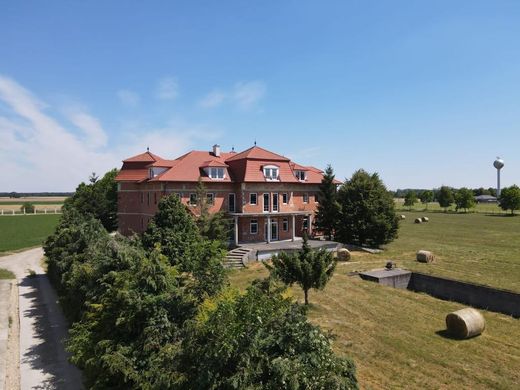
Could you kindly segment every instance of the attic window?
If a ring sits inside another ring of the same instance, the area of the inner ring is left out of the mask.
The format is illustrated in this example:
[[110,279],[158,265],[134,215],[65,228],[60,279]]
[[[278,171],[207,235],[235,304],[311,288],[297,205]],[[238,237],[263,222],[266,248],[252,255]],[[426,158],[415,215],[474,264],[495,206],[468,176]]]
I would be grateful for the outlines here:
[[276,166],[264,166],[263,168],[263,172],[266,179],[269,180],[279,180],[279,168]]
[[301,181],[305,181],[306,179],[306,172],[301,170],[296,170],[295,173],[296,178]]
[[225,168],[220,168],[212,167],[208,169],[208,176],[213,179],[224,179],[224,174],[225,176],[224,169]]

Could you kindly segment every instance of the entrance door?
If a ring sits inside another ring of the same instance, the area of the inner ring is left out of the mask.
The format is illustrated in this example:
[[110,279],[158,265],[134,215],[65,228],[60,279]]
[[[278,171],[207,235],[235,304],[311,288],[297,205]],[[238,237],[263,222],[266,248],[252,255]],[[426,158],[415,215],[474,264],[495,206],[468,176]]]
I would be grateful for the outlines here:
[[274,241],[278,240],[278,222],[276,221],[272,221],[271,224],[271,240]]

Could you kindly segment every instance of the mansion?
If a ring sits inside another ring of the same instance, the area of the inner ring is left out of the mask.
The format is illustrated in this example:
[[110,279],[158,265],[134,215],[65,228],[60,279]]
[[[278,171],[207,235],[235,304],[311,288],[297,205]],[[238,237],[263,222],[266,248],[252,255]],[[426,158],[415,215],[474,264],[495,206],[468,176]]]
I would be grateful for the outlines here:
[[323,177],[323,172],[317,168],[299,165],[288,158],[261,148],[256,145],[242,152],[222,152],[219,145],[214,145],[211,151],[192,151],[173,160],[164,159],[148,151],[125,160],[116,180],[118,184],[118,213],[119,231],[125,235],[143,232],[156,212],[160,198],[173,193],[179,196],[183,204],[195,214],[197,207],[196,189],[199,178],[205,184],[210,212],[224,211],[234,221],[233,236],[236,244],[248,242],[270,242],[280,240],[292,240],[306,232],[311,236],[315,234],[313,230],[313,219],[318,203],[319,186]]

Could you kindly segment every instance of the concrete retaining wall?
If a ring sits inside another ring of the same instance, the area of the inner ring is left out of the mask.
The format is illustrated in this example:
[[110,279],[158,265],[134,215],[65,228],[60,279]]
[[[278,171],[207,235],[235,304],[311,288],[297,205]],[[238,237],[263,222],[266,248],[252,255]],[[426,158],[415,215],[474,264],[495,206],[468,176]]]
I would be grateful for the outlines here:
[[491,311],[503,313],[518,318],[520,317],[520,294],[511,291],[498,289],[476,284],[470,283],[413,272],[408,287],[411,291],[423,292],[438,298],[446,300],[454,301],[475,307]]

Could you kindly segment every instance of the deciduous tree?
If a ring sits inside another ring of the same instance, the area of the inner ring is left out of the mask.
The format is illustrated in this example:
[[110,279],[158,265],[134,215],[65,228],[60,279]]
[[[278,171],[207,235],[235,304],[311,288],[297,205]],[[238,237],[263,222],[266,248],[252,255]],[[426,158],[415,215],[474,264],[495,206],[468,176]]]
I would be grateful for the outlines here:
[[419,198],[422,204],[423,203],[425,205],[426,209],[428,208],[428,204],[433,201],[434,197],[434,195],[432,191],[430,190],[425,190],[420,193]]
[[454,201],[454,197],[452,189],[446,186],[442,186],[439,191],[437,195],[437,200],[439,203],[440,207],[444,208],[446,213],[448,207],[449,208],[452,205]]
[[474,196],[472,191],[467,188],[460,188],[456,193],[454,197],[455,202],[456,206],[456,210],[464,209],[467,212],[468,209],[475,207],[476,203]]
[[510,210],[513,216],[515,210],[520,210],[520,188],[516,185],[512,186],[507,188],[502,189],[500,195],[499,199],[499,203],[500,207],[504,210]]
[[404,206],[409,207],[410,211],[411,209],[417,201],[417,196],[415,191],[411,190],[410,191],[406,193],[405,197]]

